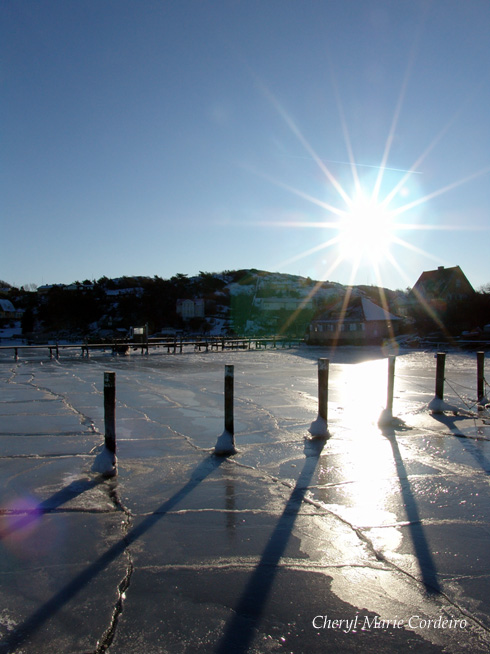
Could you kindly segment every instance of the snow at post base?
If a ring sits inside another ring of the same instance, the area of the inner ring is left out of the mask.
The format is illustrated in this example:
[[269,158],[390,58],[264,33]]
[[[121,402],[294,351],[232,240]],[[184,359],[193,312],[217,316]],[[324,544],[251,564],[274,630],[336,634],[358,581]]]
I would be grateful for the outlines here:
[[92,471],[101,474],[106,477],[115,476],[117,473],[117,459],[114,453],[112,452],[104,445],[101,450],[97,455],[92,466]]
[[328,425],[326,420],[322,417],[319,414],[315,421],[312,422],[308,431],[314,438],[326,438],[330,436],[328,429]]
[[236,449],[234,443],[234,438],[232,434],[226,430],[219,436],[219,437],[215,446],[215,454],[220,455],[227,455],[236,453]]

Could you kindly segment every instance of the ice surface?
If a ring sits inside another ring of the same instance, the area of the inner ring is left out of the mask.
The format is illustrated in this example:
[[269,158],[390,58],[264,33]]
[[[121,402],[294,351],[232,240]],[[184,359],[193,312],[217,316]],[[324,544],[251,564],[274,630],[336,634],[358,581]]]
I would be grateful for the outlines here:
[[[119,654],[136,651],[250,652],[281,651],[323,653],[328,645],[334,651],[419,651],[488,652],[490,623],[488,534],[490,453],[490,416],[476,409],[476,358],[473,354],[447,353],[445,405],[458,410],[432,415],[429,404],[434,395],[435,365],[433,353],[405,352],[397,357],[393,409],[379,425],[386,401],[386,359],[379,349],[340,348],[334,353],[316,347],[295,350],[136,355],[120,358],[101,353],[87,360],[67,357],[58,361],[0,358],[0,543],[4,564],[0,571],[0,597],[6,612],[0,614],[0,652],[18,650],[30,654],[57,651],[92,651],[113,627],[115,636],[109,651]],[[314,631],[310,622],[318,614],[347,619],[368,612],[383,618],[450,615],[468,619],[465,631],[402,628],[399,632],[359,631],[355,634]],[[117,476],[106,478],[92,470],[99,457],[111,471],[113,461],[103,445],[103,374],[109,364],[116,373]],[[235,365],[235,456],[215,457],[213,447],[231,444],[231,433],[222,433],[224,365]],[[317,361],[329,357],[329,440],[309,438],[317,421]]]

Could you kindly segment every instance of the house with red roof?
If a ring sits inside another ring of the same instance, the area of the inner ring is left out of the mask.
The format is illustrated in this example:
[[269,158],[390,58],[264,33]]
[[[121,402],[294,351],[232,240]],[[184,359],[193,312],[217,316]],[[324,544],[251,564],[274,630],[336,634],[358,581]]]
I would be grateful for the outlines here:
[[399,334],[402,321],[400,317],[377,305],[366,297],[352,295],[343,299],[311,322],[307,340],[309,344],[314,345],[336,344],[340,345],[351,344],[378,344]]
[[475,295],[475,291],[460,267],[458,266],[447,268],[440,266],[435,270],[427,271],[423,272],[412,289],[409,298],[411,305],[417,305],[428,306],[440,313],[444,312],[450,303],[471,299]]
[[412,293],[416,299],[422,298],[429,302],[436,300],[451,301],[468,299],[474,296],[475,291],[460,267],[458,266],[447,268],[440,266],[435,270],[423,272],[412,289]]

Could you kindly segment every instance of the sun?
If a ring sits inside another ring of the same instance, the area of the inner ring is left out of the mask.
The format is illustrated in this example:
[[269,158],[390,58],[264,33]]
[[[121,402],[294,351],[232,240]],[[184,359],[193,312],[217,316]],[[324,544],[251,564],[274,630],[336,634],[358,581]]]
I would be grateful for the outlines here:
[[[256,225],[271,225],[281,228],[307,228],[320,229],[323,237],[319,243],[276,264],[281,268],[313,255],[322,266],[321,277],[327,279],[346,262],[350,264],[349,285],[353,285],[358,274],[373,273],[378,287],[384,287],[387,281],[382,278],[393,268],[409,286],[411,280],[396,253],[407,252],[433,260],[440,260],[433,252],[424,250],[400,235],[402,231],[411,234],[428,230],[468,230],[468,225],[427,224],[423,222],[420,211],[430,200],[490,172],[489,166],[426,194],[421,192],[421,185],[414,181],[414,177],[423,174],[419,167],[451,126],[453,119],[446,123],[410,167],[393,167],[387,165],[396,130],[406,86],[409,68],[407,68],[407,76],[403,84],[379,165],[356,161],[340,97],[336,92],[338,107],[348,156],[347,160],[327,159],[319,154],[265,84],[260,84],[261,89],[305,151],[305,155],[296,155],[302,159],[311,159],[316,165],[323,178],[324,186],[320,195],[315,195],[251,167],[245,166],[251,172],[323,210],[325,218],[310,220],[308,212],[293,220],[258,221]],[[350,167],[352,178],[347,185],[342,179],[344,175],[332,173],[330,164]],[[403,217],[411,211],[412,220],[406,221]]]
[[350,201],[347,210],[338,220],[339,242],[339,252],[343,260],[348,260],[359,265],[364,259],[375,265],[388,258],[394,235],[394,215],[385,205],[363,191],[359,191]]

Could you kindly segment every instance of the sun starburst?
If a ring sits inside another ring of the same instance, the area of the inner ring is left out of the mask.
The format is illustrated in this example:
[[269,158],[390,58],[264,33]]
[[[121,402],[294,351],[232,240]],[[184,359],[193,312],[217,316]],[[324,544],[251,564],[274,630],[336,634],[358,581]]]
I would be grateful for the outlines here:
[[[419,192],[411,194],[406,190],[414,176],[424,174],[419,168],[428,155],[447,132],[454,121],[454,115],[443,127],[410,168],[404,169],[387,165],[407,85],[407,76],[403,83],[379,166],[356,162],[347,124],[340,99],[340,94],[335,83],[336,96],[348,158],[346,162],[333,161],[320,156],[285,109],[280,104],[268,88],[262,84],[262,90],[304,150],[307,158],[315,162],[325,180],[326,197],[319,197],[256,170],[252,172],[325,211],[325,220],[300,220],[262,221],[258,224],[292,228],[316,228],[328,236],[316,245],[277,264],[280,268],[325,250],[334,252],[321,277],[326,280],[342,264],[350,264],[350,275],[349,284],[353,284],[360,266],[368,266],[374,275],[378,286],[388,285],[390,281],[381,279],[381,268],[390,264],[409,286],[413,281],[397,260],[393,250],[400,248],[440,262],[440,258],[414,245],[406,238],[401,238],[400,232],[413,233],[425,230],[459,230],[484,229],[463,225],[441,225],[421,223],[420,210],[431,200],[490,171],[488,167],[426,194]],[[350,167],[352,177],[350,183],[332,172],[329,163],[344,164]],[[362,176],[358,169],[377,170],[375,178],[368,174]],[[406,214],[410,214],[411,220],[404,221]]]

